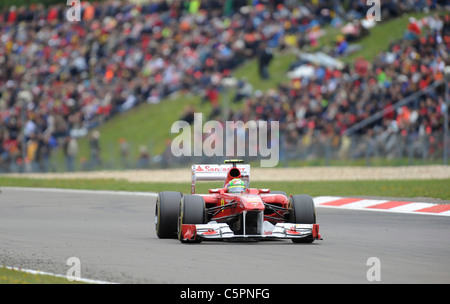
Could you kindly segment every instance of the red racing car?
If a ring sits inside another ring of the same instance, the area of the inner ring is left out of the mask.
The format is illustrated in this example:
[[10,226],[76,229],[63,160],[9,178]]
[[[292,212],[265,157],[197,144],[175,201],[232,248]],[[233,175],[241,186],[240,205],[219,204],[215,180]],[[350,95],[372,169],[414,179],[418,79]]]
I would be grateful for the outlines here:
[[[200,242],[204,240],[252,239],[257,240],[273,238],[284,239],[290,239],[295,243],[311,243],[317,239],[322,239],[319,233],[319,226],[316,222],[315,206],[312,197],[307,195],[292,195],[288,197],[284,192],[253,188],[249,188],[250,174],[250,165],[244,163],[240,160],[229,160],[223,165],[192,165],[192,174],[191,195],[184,195],[179,192],[169,191],[159,192],[157,199],[155,213],[155,219],[156,233],[159,238],[177,238],[182,242]],[[195,194],[196,181],[205,181],[224,180],[224,188],[209,189],[209,194]]]

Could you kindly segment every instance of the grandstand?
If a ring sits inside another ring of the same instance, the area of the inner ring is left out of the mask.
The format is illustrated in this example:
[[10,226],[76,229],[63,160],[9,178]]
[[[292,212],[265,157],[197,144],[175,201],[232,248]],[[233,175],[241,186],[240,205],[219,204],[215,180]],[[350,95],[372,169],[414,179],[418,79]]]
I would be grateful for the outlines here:
[[[65,13],[68,7],[58,1],[20,6],[18,1],[0,8],[0,172],[36,172],[177,166],[193,159],[175,159],[168,150],[171,140],[170,125],[178,119],[188,120],[193,111],[199,111],[216,120],[276,120],[280,122],[281,165],[302,163],[331,164],[354,161],[364,164],[387,163],[392,159],[413,163],[445,162],[449,150],[448,135],[448,81],[444,68],[450,65],[450,13],[445,1],[382,1],[382,22],[368,22],[366,15],[369,8],[364,1],[256,1],[201,1],[162,0],[140,2],[122,1],[82,2],[82,22],[67,22]],[[236,77],[236,87],[224,88],[222,79]]]

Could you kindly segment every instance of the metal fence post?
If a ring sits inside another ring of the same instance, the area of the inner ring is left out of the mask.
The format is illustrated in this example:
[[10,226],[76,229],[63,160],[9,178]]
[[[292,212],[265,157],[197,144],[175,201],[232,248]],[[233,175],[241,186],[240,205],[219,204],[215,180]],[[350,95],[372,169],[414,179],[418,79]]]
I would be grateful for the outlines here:
[[444,165],[447,165],[447,153],[449,142],[448,144],[449,128],[448,111],[450,103],[449,98],[449,92],[450,70],[450,66],[446,66],[444,70],[445,80],[445,91],[444,102],[444,106],[442,110],[444,110],[444,138],[443,161]]

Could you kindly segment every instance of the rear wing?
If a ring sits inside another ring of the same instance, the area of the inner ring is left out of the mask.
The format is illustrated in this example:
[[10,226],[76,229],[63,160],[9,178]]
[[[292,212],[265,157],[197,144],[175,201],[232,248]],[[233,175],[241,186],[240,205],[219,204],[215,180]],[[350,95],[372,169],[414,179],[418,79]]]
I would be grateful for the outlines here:
[[236,167],[241,173],[241,178],[245,183],[247,187],[249,187],[250,179],[250,164],[225,164],[221,165],[207,164],[196,164],[192,166],[191,192],[191,194],[195,194],[195,187],[197,181],[225,181],[228,173],[231,168]]

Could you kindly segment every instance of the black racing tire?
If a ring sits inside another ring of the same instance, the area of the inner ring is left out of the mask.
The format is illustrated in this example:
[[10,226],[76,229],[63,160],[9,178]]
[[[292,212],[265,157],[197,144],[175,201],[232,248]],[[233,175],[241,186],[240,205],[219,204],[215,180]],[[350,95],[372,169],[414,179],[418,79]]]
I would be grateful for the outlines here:
[[[291,223],[306,224],[316,224],[316,217],[315,206],[312,197],[308,195],[295,195],[290,198],[290,202],[292,210],[290,218]],[[312,243],[314,240],[313,236],[305,238],[297,239],[291,239],[295,243]]]
[[162,239],[167,238],[177,238],[177,232],[178,210],[180,202],[183,196],[181,192],[168,191],[164,191],[159,193],[157,197],[156,203],[155,214],[155,227],[157,236]]
[[[194,195],[185,195],[181,200],[178,211],[178,223],[177,221],[178,238],[181,242],[185,242],[181,236],[181,228],[183,224],[206,224],[206,211],[205,202],[202,196]],[[199,238],[196,242],[202,242]]]

